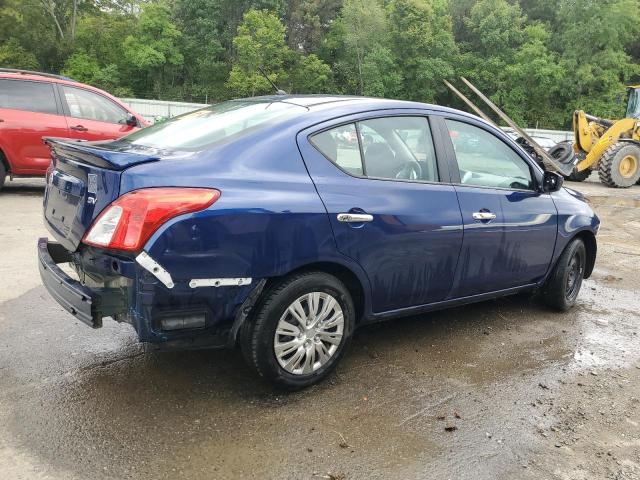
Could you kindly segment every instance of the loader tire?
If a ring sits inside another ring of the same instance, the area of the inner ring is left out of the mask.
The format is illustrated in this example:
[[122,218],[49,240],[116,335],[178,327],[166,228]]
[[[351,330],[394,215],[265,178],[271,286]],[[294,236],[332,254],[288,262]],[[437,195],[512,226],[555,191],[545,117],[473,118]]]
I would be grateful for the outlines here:
[[561,163],[565,164],[570,163],[573,161],[575,154],[572,147],[571,143],[567,142],[561,142],[551,148],[548,152],[550,156],[557,160]]
[[577,182],[582,182],[586,180],[591,174],[591,170],[589,169],[584,170],[579,172],[575,167],[571,174],[567,177],[566,176],[567,180]]
[[640,178],[640,146],[633,143],[625,142],[618,142],[608,148],[603,154],[599,162],[599,176],[601,182],[611,187],[618,188],[628,188],[635,184]]

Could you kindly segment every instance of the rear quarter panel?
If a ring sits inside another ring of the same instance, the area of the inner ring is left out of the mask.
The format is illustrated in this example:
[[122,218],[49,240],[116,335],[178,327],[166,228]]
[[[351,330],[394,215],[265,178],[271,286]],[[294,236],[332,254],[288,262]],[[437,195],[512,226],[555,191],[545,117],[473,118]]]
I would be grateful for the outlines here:
[[154,164],[140,165],[124,172],[121,184],[121,194],[131,190],[153,186],[176,186],[216,188],[221,191],[221,198],[206,211],[177,217],[160,228],[148,241],[145,250],[174,276],[174,281],[186,283],[191,279],[229,277],[250,277],[256,279],[281,276],[306,265],[317,262],[334,262],[350,268],[362,281],[366,278],[357,265],[336,251],[334,238],[328,216],[305,167],[295,141],[296,127],[284,128],[261,131],[239,142],[231,143],[187,159],[163,160]]

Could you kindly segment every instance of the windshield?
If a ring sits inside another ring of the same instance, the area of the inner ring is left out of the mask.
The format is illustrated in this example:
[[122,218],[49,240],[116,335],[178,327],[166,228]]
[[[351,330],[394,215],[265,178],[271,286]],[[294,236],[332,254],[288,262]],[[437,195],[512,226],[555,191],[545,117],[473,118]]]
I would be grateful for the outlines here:
[[118,141],[132,145],[171,150],[200,150],[218,143],[237,137],[266,123],[277,118],[299,115],[307,110],[305,107],[280,101],[258,100],[226,101],[225,102],[188,113],[137,131]]
[[640,89],[629,89],[629,94],[627,107],[626,118],[640,118]]

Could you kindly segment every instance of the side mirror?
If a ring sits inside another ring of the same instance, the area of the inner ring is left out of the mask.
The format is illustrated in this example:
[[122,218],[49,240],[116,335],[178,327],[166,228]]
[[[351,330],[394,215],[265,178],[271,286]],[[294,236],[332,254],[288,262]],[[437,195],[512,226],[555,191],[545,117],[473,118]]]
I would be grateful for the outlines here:
[[564,181],[564,177],[558,173],[549,171],[545,171],[543,175],[542,183],[541,187],[541,191],[545,193],[549,193],[559,191],[563,185]]
[[137,118],[133,115],[134,114],[128,113],[125,121],[126,125],[134,127],[140,126],[139,125]]

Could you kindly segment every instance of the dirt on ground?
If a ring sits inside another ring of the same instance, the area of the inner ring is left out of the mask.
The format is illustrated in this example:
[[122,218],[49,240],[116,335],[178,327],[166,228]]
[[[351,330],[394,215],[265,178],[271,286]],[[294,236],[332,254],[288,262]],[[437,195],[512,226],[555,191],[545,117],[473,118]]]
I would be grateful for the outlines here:
[[578,305],[566,314],[555,313],[525,294],[359,329],[348,354],[329,381],[293,395],[276,392],[251,374],[236,351],[210,351],[159,353],[138,344],[131,327],[106,320],[103,329],[93,331],[62,310],[40,285],[35,249],[37,237],[47,234],[41,222],[42,181],[9,182],[0,197],[0,479],[229,479],[233,478],[282,479],[640,479],[640,186],[618,191],[591,182],[570,185],[586,193],[602,221],[598,260],[592,278],[584,282]]

